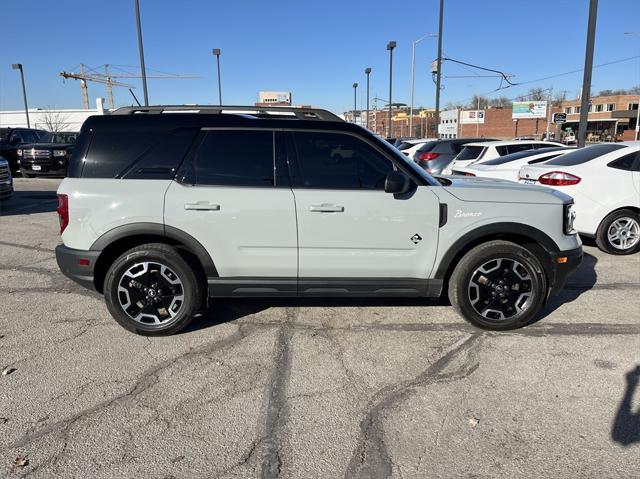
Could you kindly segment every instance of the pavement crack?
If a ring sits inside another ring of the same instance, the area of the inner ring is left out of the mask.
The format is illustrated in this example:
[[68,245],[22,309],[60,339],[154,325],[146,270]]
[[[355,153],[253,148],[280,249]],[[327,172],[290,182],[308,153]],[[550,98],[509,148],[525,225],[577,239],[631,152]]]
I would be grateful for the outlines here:
[[[438,382],[447,382],[462,379],[473,373],[479,366],[479,347],[484,334],[476,332],[462,341],[438,360],[431,364],[423,373],[412,379],[393,385],[385,387],[375,394],[368,411],[360,424],[360,437],[345,475],[346,478],[390,477],[393,471],[393,464],[386,447],[384,440],[383,421],[385,411],[393,407],[408,397],[415,388]],[[456,369],[450,369],[453,364]]]
[[53,434],[59,434],[63,441],[67,441],[71,430],[75,424],[117,404],[134,400],[146,391],[152,388],[159,382],[161,373],[172,367],[177,363],[185,361],[217,351],[235,346],[251,333],[254,329],[247,325],[238,327],[236,331],[227,337],[189,350],[177,356],[159,363],[149,368],[138,378],[133,386],[123,393],[85,409],[70,417],[50,424],[38,430],[26,433],[12,444],[12,448],[22,448],[29,447],[36,439]]
[[279,329],[273,352],[273,370],[267,393],[268,403],[266,409],[265,428],[265,435],[262,441],[262,452],[260,472],[260,477],[265,479],[280,477],[283,464],[281,453],[281,435],[286,425],[288,414],[288,387],[291,371],[291,364],[292,356],[290,346],[294,330],[292,326],[297,312],[294,308],[286,308],[286,320]]

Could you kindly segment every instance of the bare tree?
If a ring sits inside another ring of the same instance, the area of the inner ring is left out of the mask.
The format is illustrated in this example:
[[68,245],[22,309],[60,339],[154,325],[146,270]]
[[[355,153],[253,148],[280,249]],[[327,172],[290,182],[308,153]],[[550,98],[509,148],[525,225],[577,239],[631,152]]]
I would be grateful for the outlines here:
[[553,106],[560,106],[566,99],[566,90],[562,90],[564,91],[558,91],[553,94],[552,103]]
[[62,112],[47,108],[43,113],[41,121],[45,129],[53,133],[58,133],[67,130],[70,125],[68,115]]
[[548,95],[545,89],[537,87],[538,88],[533,88],[529,90],[527,96],[529,100],[536,101],[542,101],[547,100],[548,96]]

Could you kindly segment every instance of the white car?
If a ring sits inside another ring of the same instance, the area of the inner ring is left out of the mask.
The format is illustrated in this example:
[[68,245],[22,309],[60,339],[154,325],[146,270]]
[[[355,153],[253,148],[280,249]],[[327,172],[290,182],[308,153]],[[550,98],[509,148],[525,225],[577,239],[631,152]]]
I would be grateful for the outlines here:
[[640,142],[625,142],[594,145],[573,151],[542,164],[525,166],[519,171],[520,183],[548,186],[568,194],[574,198],[576,215],[575,228],[582,235],[595,237],[597,244],[602,250],[612,254],[631,254],[640,250]]
[[408,140],[404,141],[398,148],[402,153],[412,159],[416,151],[425,144],[429,142],[437,140],[438,139],[425,138],[418,139]]
[[443,170],[443,174],[448,175],[452,174],[452,170],[468,166],[475,163],[482,163],[499,157],[518,152],[527,150],[554,147],[562,147],[566,146],[559,143],[539,140],[511,140],[507,141],[496,141],[468,143],[445,170]]
[[540,150],[528,150],[503,156],[486,162],[478,163],[465,167],[453,169],[453,175],[460,175],[504,179],[514,181],[518,181],[520,169],[524,166],[534,164],[542,163],[574,150],[560,147],[553,147]]

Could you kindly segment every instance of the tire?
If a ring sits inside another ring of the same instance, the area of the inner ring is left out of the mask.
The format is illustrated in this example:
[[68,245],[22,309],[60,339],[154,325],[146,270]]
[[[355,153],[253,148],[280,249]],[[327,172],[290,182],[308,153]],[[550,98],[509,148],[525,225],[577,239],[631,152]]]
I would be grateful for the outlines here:
[[520,328],[532,321],[544,303],[547,292],[547,280],[542,266],[533,253],[517,244],[505,241],[491,241],[475,247],[465,254],[455,268],[449,282],[449,299],[455,310],[469,322],[483,329],[496,330],[508,330]]
[[[595,237],[597,246],[603,251],[610,254],[619,255],[626,255],[635,253],[640,251],[640,216],[637,212],[627,209],[623,209],[610,214],[603,220],[599,226]],[[616,240],[615,236],[616,232],[618,235]]]
[[151,243],[136,247],[126,252],[116,259],[108,270],[105,278],[104,289],[105,302],[109,311],[116,321],[126,329],[137,334],[150,336],[171,335],[185,328],[192,320],[203,303],[203,285],[193,269],[174,247],[160,243]]
[[37,175],[27,173],[21,170],[20,172],[22,177],[25,178],[35,178],[36,176]]

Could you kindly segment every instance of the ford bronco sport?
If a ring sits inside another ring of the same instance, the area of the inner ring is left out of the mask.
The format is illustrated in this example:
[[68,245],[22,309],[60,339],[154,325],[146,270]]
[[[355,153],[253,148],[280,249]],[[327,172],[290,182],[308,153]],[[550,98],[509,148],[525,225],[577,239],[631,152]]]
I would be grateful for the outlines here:
[[572,198],[557,191],[499,180],[434,178],[377,136],[324,110],[271,107],[156,107],[121,108],[111,115],[91,117],[84,123],[65,178],[58,189],[60,227],[63,244],[55,250],[60,269],[70,278],[103,294],[110,313],[124,328],[143,335],[173,334],[186,326],[211,298],[240,297],[307,297],[311,296],[438,297],[446,290],[452,304],[463,317],[479,327],[503,331],[531,323],[550,293],[558,291],[582,258],[581,242],[573,229]]

